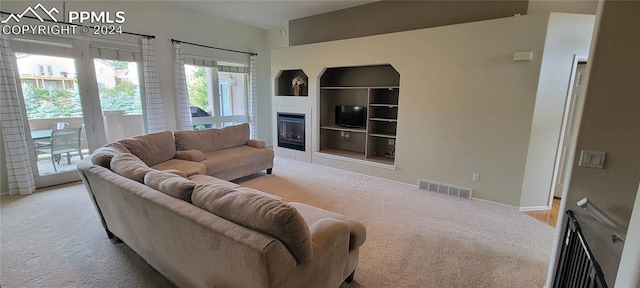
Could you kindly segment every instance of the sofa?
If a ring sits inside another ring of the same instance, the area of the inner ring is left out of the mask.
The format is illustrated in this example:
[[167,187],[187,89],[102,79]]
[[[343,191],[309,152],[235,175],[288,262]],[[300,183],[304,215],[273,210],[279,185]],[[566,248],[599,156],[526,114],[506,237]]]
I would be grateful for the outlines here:
[[204,174],[227,180],[232,180],[264,170],[269,174],[272,172],[274,154],[273,150],[266,148],[265,141],[250,139],[249,124],[244,123],[238,125],[217,129],[208,129],[193,131],[177,131],[173,133],[169,131],[155,133],[122,139],[106,145],[94,151],[100,163],[110,161],[111,155],[118,152],[124,152],[134,154],[148,166],[158,170],[177,169],[189,176],[196,174]]
[[[359,248],[366,241],[366,228],[361,222],[345,216],[302,203],[287,202],[277,196],[227,181],[273,167],[273,152],[257,140],[249,141],[242,130],[249,128],[242,125],[227,128],[155,133],[119,140],[99,148],[77,166],[79,172],[108,237],[117,242],[124,242],[160,273],[179,287],[338,287],[345,281],[351,281],[358,264]],[[228,135],[241,135],[227,139]],[[174,140],[168,143],[169,135]]]

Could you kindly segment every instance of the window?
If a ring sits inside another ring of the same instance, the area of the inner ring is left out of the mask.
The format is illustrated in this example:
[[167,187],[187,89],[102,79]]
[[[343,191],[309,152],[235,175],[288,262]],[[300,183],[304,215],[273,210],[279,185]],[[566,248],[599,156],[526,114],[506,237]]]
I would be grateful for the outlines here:
[[192,115],[192,120],[195,130],[218,127],[223,127],[248,122],[247,102],[248,88],[248,75],[244,66],[234,66],[236,71],[241,72],[229,72],[231,66],[221,65],[215,67],[201,66],[185,64],[185,72],[187,80],[187,87],[189,95]]
[[48,64],[47,69],[48,76],[53,76],[53,69],[51,65],[49,65]]
[[44,65],[38,65],[38,71],[39,75],[44,76],[45,74],[45,69]]

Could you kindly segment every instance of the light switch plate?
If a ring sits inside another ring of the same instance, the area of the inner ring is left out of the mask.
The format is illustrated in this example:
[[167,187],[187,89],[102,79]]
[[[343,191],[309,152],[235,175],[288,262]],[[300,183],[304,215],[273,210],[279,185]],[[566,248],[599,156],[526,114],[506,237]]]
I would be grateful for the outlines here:
[[604,165],[606,152],[602,151],[582,150],[580,159],[579,166],[584,167],[603,169]]

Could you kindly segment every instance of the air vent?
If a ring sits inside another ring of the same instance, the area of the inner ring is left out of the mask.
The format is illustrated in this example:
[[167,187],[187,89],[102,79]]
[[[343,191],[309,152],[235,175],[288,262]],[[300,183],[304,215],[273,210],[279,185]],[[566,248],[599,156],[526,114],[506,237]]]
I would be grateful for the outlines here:
[[422,179],[421,178],[418,182],[419,189],[427,190],[427,191],[450,195],[467,199],[471,199],[472,195],[472,189],[459,187],[446,184],[443,184]]

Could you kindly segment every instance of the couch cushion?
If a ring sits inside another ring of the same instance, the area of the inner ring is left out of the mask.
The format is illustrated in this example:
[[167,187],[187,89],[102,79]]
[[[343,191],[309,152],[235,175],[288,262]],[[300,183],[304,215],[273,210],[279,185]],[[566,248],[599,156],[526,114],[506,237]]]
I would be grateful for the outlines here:
[[249,141],[249,124],[244,123],[238,125],[217,129],[206,129],[194,131],[186,131],[188,130],[174,132],[176,149],[179,151],[190,150],[199,150],[205,153],[244,145]]
[[349,248],[352,249],[360,247],[366,241],[366,228],[363,223],[343,215],[326,210],[316,207],[301,203],[293,202],[289,203],[289,205],[297,209],[304,219],[309,227],[324,218],[331,218],[345,222],[348,224],[350,232],[350,241]]
[[118,154],[123,153],[131,153],[125,146],[118,142],[112,142],[114,143],[109,143],[97,149],[93,152],[91,156],[91,160],[93,164],[98,165],[110,169],[110,163],[113,157]]
[[189,202],[191,202],[191,196],[196,183],[172,173],[164,171],[153,170],[146,173],[144,177],[144,184],[152,188],[179,199]]
[[204,185],[207,184],[224,186],[230,188],[239,188],[240,186],[238,184],[217,178],[212,176],[206,175],[197,174],[195,175],[188,176],[188,179],[196,183],[196,184],[200,184]]
[[283,201],[260,194],[237,190],[222,186],[210,185],[197,185],[192,195],[193,204],[212,213],[246,227],[274,237],[282,242],[299,263],[304,263],[311,259],[313,251],[309,228],[297,210]]
[[161,132],[137,136],[119,140],[129,151],[140,159],[149,166],[152,166],[170,159],[174,158],[176,150],[173,135],[169,130]]
[[198,174],[207,174],[206,167],[204,164],[197,162],[190,161],[177,159],[170,159],[170,160],[163,162],[157,164],[150,167],[159,170],[178,170],[183,172],[187,176]]
[[205,153],[205,160],[199,162],[207,166],[207,175],[213,175],[218,172],[253,164],[259,162],[272,160],[274,157],[274,152],[270,149],[258,149],[244,145],[243,146],[235,147],[219,151],[209,152]]
[[124,177],[134,180],[141,183],[144,183],[144,178],[147,173],[153,169],[149,167],[137,157],[135,155],[128,153],[121,153],[114,156],[111,161],[110,165],[113,172]]

